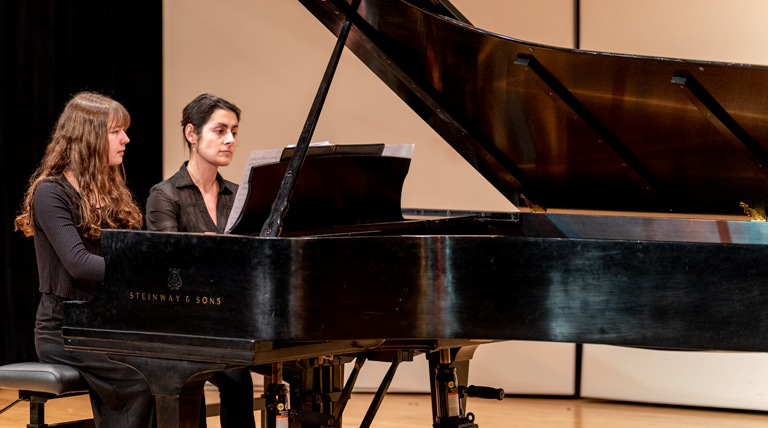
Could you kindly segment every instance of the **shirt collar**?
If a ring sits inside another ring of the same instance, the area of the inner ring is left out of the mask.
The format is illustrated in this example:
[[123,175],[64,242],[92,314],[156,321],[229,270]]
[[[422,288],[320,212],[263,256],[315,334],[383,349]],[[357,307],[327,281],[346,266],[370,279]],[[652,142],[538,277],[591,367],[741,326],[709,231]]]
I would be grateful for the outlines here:
[[[182,165],[179,171],[173,178],[173,183],[177,188],[190,187],[195,185],[187,169],[188,161],[185,161]],[[233,193],[231,189],[227,185],[221,174],[217,172],[216,179],[218,183],[219,187],[219,193]]]

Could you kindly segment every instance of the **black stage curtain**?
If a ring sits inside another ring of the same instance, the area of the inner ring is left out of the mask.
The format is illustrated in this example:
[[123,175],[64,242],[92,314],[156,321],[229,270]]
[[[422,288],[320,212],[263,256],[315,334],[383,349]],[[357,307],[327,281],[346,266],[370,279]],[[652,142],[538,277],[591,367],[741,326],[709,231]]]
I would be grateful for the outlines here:
[[121,101],[131,115],[132,123],[128,133],[130,140],[124,161],[129,186],[143,208],[150,187],[162,179],[162,2],[149,0],[124,2],[71,0],[0,0],[0,185],[2,189],[2,297],[0,301],[0,364],[37,360],[33,342],[34,315],[39,297],[33,241],[13,230],[13,221],[19,209],[27,181],[40,161],[54,124],[65,103],[73,94],[83,90],[97,91]]

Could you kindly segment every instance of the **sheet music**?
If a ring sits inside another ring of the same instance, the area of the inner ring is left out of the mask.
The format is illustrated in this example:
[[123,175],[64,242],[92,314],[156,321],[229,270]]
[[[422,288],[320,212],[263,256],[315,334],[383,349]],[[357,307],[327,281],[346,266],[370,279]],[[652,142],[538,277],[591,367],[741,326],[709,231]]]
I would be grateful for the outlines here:
[[250,151],[248,159],[242,173],[239,186],[227,224],[225,229],[225,233],[230,233],[245,203],[248,193],[249,181],[251,169],[257,166],[279,162],[283,149],[269,149],[267,150],[258,150]]
[[384,152],[383,150],[382,156],[386,156],[404,158],[410,159],[412,158],[415,146],[414,144],[396,144],[394,145],[385,145]]

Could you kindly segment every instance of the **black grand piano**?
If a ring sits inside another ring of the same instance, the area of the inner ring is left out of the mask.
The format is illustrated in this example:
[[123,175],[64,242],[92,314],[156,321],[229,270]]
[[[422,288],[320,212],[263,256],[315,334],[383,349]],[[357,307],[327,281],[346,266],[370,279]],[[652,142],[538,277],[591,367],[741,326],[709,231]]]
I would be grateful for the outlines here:
[[[339,39],[296,151],[284,167],[283,181],[274,189],[275,201],[262,229],[217,236],[104,230],[102,244],[107,263],[106,284],[93,301],[66,304],[65,346],[104,353],[143,372],[157,397],[160,426],[195,426],[197,398],[209,373],[229,367],[251,367],[278,382],[287,375],[291,397],[290,426],[331,426],[337,424],[356,374],[366,359],[391,361],[392,370],[418,353],[428,353],[432,366],[434,427],[474,427],[474,416],[466,411],[466,362],[477,345],[500,340],[561,341],[675,349],[768,351],[768,225],[760,221],[768,201],[768,68],[756,66],[631,56],[554,48],[510,39],[475,28],[446,0],[299,0]],[[290,221],[291,197],[305,160],[308,141],[343,46],[356,55],[512,203],[534,208],[520,213],[445,212],[405,210],[368,222],[322,225]],[[356,365],[347,384],[342,386],[340,364],[355,359]],[[368,416],[372,417],[391,377],[388,373]]]

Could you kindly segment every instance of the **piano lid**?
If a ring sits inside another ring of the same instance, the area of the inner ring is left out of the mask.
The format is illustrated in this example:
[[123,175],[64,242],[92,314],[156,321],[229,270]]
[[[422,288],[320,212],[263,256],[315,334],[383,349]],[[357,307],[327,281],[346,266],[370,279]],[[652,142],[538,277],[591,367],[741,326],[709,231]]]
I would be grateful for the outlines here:
[[[715,214],[742,214],[741,202],[764,210],[768,203],[768,67],[636,56],[554,48],[504,37],[471,26],[447,0],[362,0],[357,14],[351,14],[354,27],[345,45],[510,201],[520,206],[521,196],[547,208]],[[342,0],[299,0],[337,36],[351,2]]]

